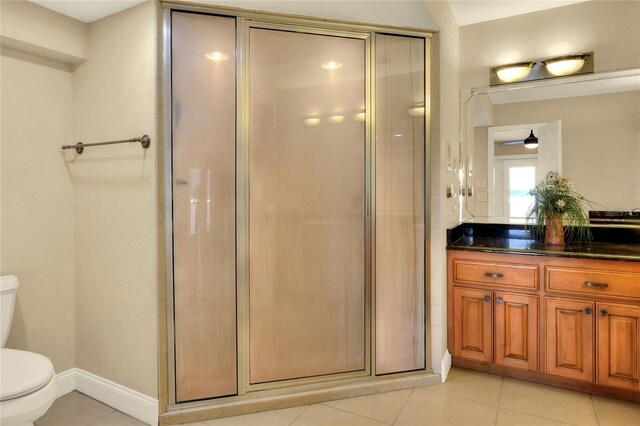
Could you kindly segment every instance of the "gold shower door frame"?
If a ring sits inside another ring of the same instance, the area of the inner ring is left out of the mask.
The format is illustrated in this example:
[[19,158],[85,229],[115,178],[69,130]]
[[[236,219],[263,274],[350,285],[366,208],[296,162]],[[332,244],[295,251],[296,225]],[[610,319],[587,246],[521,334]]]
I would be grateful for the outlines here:
[[[424,294],[425,316],[424,339],[425,369],[390,374],[398,378],[431,372],[430,363],[429,275],[430,191],[430,111],[428,107],[430,96],[430,50],[431,34],[425,31],[335,22],[268,13],[253,12],[240,9],[182,5],[163,3],[164,32],[163,41],[163,73],[165,77],[163,107],[164,117],[170,117],[172,105],[170,80],[171,72],[171,11],[195,12],[236,18],[237,72],[236,85],[236,203],[237,365],[238,391],[237,395],[190,402],[177,403],[175,392],[175,346],[173,308],[173,253],[171,244],[167,244],[165,250],[167,326],[166,330],[168,375],[166,381],[168,396],[168,410],[204,406],[212,403],[242,401],[248,394],[258,393],[262,396],[278,395],[290,391],[308,391],[317,389],[327,382],[345,384],[375,381],[377,377],[389,378],[388,374],[376,375],[375,360],[375,254],[375,133],[376,77],[373,62],[376,50],[375,33],[422,38],[425,43],[424,85],[427,104],[424,120],[424,272]],[[362,39],[365,43],[365,186],[365,230],[364,234],[365,299],[365,370],[341,373],[256,384],[250,384],[249,369],[249,91],[249,31],[253,28]],[[172,178],[169,171],[164,173],[162,187],[164,192],[166,217],[171,218],[172,205]],[[165,163],[165,170],[171,170],[171,121],[166,119],[163,124]],[[172,230],[171,219],[167,219],[164,224],[167,240],[171,242]]]

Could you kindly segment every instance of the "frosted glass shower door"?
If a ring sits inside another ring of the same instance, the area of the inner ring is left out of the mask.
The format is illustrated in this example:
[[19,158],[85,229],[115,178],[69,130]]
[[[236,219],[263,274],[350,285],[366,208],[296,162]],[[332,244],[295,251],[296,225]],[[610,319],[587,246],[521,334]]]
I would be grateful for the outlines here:
[[376,274],[376,374],[384,374],[421,369],[425,367],[425,75],[425,40],[421,38],[377,34],[376,39],[376,250],[375,256]]
[[365,102],[365,41],[361,39],[253,28],[250,32],[249,143],[249,346],[250,380],[251,384],[306,377],[365,370],[365,130],[362,114]]
[[236,331],[235,192],[235,72],[235,19],[172,11],[172,74],[173,236],[174,274],[176,399],[179,402],[237,394]]

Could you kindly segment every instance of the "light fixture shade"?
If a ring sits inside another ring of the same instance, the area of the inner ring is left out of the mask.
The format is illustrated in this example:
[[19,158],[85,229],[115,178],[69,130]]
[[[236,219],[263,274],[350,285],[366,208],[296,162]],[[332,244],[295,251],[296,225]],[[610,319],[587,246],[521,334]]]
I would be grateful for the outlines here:
[[574,74],[580,70],[584,65],[588,55],[571,55],[569,56],[558,57],[543,61],[544,64],[548,72],[556,76],[565,76]]
[[533,134],[533,130],[531,130],[530,135],[524,140],[524,144],[525,148],[532,149],[534,149],[538,147],[538,138]]
[[521,62],[523,63],[518,63],[496,67],[494,70],[500,80],[507,83],[520,81],[525,79],[529,74],[535,62]]

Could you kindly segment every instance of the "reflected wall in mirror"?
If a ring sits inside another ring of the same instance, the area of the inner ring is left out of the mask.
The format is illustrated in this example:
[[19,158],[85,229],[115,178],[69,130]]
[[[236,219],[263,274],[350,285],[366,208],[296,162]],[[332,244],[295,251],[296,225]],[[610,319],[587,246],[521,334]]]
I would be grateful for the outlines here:
[[[549,170],[557,171],[574,182],[576,191],[602,206],[602,210],[629,211],[640,206],[640,69],[568,78],[561,81],[531,83],[499,88],[474,89],[463,103],[467,116],[464,123],[466,172],[461,185],[473,194],[465,199],[467,213],[474,217],[523,217],[531,200],[526,196],[534,175],[537,184]],[[532,150],[524,148],[523,141],[531,131],[539,138],[539,146]]]

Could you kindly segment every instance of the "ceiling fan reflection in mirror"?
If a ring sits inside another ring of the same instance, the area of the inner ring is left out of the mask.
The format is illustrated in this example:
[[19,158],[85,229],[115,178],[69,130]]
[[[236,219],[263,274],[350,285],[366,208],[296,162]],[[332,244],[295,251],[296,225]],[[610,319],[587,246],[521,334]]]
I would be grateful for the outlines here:
[[501,146],[524,145],[525,148],[532,149],[536,149],[538,146],[538,138],[534,134],[532,129],[529,136],[525,139],[521,140],[511,140],[503,141],[499,142],[500,147]]

